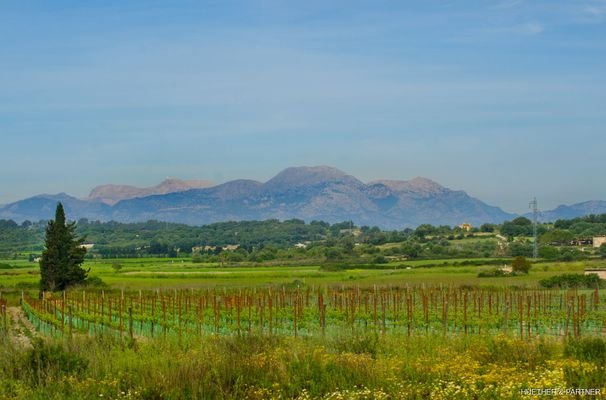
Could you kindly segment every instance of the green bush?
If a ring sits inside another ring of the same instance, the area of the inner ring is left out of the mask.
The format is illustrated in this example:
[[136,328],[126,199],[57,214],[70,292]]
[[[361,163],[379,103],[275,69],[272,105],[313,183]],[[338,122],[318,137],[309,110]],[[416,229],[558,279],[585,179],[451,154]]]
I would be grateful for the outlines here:
[[566,357],[574,357],[581,361],[595,362],[606,366],[606,340],[599,337],[586,337],[576,339],[572,338],[566,341],[564,353]]
[[555,260],[559,258],[560,256],[560,252],[558,248],[551,246],[541,246],[539,250],[539,257],[540,257],[547,260]]
[[505,277],[512,276],[512,274],[505,271],[501,269],[493,269],[491,270],[479,272],[477,276],[480,278],[489,277]]
[[540,280],[539,283],[542,287],[549,288],[588,288],[592,289],[606,287],[606,281],[602,279],[596,274],[590,274],[586,275],[580,274],[563,274]]
[[99,277],[97,276],[90,276],[86,279],[85,284],[87,286],[97,288],[104,288],[109,286]]
[[512,271],[515,272],[519,272],[527,274],[529,272],[532,265],[525,257],[521,256],[517,256],[512,262]]
[[558,259],[562,261],[571,261],[582,260],[587,258],[587,255],[580,251],[579,249],[573,248],[567,247],[569,248],[565,248],[561,249],[560,253],[561,253],[559,258]]
[[386,264],[389,262],[387,258],[385,256],[381,255],[376,255],[373,259],[373,263],[378,264]]

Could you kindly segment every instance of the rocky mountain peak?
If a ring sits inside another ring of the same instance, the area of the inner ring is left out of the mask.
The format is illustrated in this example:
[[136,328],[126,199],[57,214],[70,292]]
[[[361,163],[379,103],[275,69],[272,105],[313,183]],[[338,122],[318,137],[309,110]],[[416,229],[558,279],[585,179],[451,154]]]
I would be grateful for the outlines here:
[[445,190],[443,186],[430,179],[422,177],[417,177],[408,181],[409,187],[413,190],[428,193],[436,193]]
[[213,182],[202,180],[182,180],[174,178],[168,178],[157,185],[152,187],[143,188],[127,185],[119,185],[113,184],[101,185],[93,188],[88,197],[88,200],[99,201],[111,205],[115,204],[123,200],[153,195],[164,194],[186,191],[192,189],[198,189],[213,186]]
[[438,183],[427,178],[421,177],[417,177],[410,180],[379,180],[371,182],[371,184],[381,184],[387,187],[397,193],[406,193],[413,192],[418,194],[427,195],[438,194],[449,190]]
[[327,166],[304,166],[300,167],[291,167],[284,170],[268,181],[264,185],[266,189],[273,189],[291,187],[311,186],[323,183],[334,182],[345,182],[363,184],[357,179],[336,168]]

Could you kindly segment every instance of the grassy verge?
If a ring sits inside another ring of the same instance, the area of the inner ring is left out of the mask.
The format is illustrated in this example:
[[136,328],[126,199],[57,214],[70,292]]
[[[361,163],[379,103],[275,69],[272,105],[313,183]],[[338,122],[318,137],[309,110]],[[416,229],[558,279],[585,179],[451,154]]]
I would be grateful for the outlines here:
[[95,338],[77,337],[68,341],[49,340],[36,342],[33,349],[22,350],[3,343],[0,347],[0,397],[10,399],[170,398],[267,399],[351,398],[356,399],[386,398],[407,399],[421,398],[444,399],[511,399],[524,398],[520,391],[529,388],[589,388],[606,390],[606,345],[603,339],[591,338],[568,341],[537,339],[526,341],[503,337],[445,337],[437,336],[415,337],[337,335],[332,337],[299,339],[262,336],[184,338],[180,340],[131,342],[100,336]]

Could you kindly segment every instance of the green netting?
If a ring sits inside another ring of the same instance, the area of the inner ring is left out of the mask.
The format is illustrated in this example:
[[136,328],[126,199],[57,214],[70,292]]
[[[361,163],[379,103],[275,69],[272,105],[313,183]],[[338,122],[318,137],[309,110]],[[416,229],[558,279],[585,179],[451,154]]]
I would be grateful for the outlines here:
[[[547,291],[480,291],[444,289],[428,290],[424,288],[390,290],[375,289],[364,292],[346,289],[334,289],[323,299],[320,290],[315,298],[296,290],[272,292],[262,290],[238,292],[225,290],[221,293],[175,291],[160,295],[156,292],[146,297],[141,294],[128,296],[128,293],[100,293],[71,292],[60,298],[39,301],[32,299],[33,308],[26,300],[23,307],[29,309],[28,318],[37,319],[40,331],[54,335],[78,332],[92,335],[100,333],[122,336],[158,337],[181,335],[232,335],[257,333],[291,336],[295,335],[295,310],[297,310],[296,334],[300,336],[316,336],[325,333],[351,332],[366,333],[374,332],[417,335],[439,334],[458,335],[490,334],[503,333],[516,336],[553,335],[603,335],[606,316],[604,296],[596,292],[592,295]],[[273,299],[273,308],[269,311],[267,298]],[[320,311],[322,303],[326,309],[323,315]]]

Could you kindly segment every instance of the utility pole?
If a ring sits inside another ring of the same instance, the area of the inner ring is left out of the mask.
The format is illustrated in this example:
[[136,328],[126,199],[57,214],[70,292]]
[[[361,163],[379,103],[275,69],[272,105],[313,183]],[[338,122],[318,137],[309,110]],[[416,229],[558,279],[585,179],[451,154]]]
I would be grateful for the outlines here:
[[533,214],[533,259],[537,260],[538,256],[538,235],[537,231],[538,217],[539,212],[538,209],[538,203],[535,196],[535,198],[529,203],[529,208],[532,210]]

